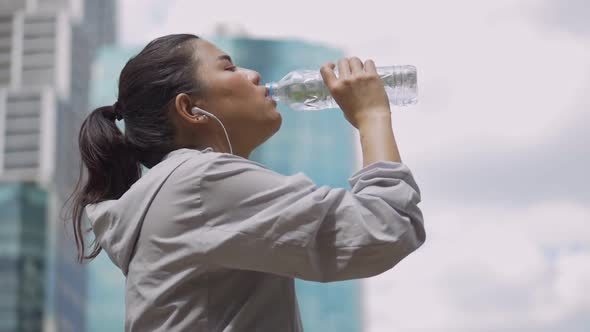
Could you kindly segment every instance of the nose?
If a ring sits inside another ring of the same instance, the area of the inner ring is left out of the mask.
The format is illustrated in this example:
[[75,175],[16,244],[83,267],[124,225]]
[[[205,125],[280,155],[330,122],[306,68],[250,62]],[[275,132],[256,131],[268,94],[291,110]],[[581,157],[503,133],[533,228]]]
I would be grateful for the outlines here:
[[261,79],[261,75],[257,71],[251,70],[247,70],[247,75],[248,79],[252,81],[255,85],[259,85]]

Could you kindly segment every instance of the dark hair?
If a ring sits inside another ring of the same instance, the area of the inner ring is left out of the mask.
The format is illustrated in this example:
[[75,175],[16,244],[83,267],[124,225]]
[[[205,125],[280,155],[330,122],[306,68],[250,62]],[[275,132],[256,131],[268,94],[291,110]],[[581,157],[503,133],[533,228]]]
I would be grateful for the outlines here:
[[[175,128],[169,116],[169,108],[178,93],[186,93],[193,96],[199,96],[202,88],[195,78],[198,60],[194,57],[195,45],[190,42],[200,37],[189,34],[176,34],[161,37],[152,41],[138,54],[130,59],[122,70],[119,78],[118,99],[114,105],[97,108],[86,117],[81,126],[78,139],[81,160],[79,178],[74,191],[68,201],[73,197],[71,212],[79,263],[83,263],[85,259],[91,260],[99,254],[102,248],[95,238],[91,254],[85,256],[84,234],[92,229],[82,230],[84,206],[107,200],[120,198],[141,176],[141,163],[150,169],[163,159],[165,155],[175,149]],[[125,119],[125,134],[121,132],[114,121],[121,118]],[[83,182],[83,173],[84,165],[88,171],[88,180]]]

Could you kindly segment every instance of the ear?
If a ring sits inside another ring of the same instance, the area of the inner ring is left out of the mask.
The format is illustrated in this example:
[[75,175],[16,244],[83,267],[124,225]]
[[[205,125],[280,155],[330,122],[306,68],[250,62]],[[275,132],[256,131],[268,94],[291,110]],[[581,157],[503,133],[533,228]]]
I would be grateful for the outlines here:
[[193,114],[192,109],[195,104],[190,96],[184,93],[181,93],[176,96],[174,103],[174,107],[176,112],[184,119],[189,121],[193,123],[208,123],[209,119],[206,115],[202,114]]

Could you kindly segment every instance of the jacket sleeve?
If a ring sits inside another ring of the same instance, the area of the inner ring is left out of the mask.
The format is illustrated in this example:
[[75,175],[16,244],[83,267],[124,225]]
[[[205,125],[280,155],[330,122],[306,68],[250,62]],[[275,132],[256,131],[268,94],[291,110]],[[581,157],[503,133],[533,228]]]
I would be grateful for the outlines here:
[[313,281],[326,282],[368,277],[379,274],[391,268],[426,241],[422,213],[417,205],[420,201],[420,192],[411,172],[405,164],[387,161],[376,162],[358,171],[349,178],[351,190],[316,185],[302,173],[286,176],[277,173],[255,162],[236,156],[222,154],[210,162],[199,181],[199,189],[202,207],[203,226],[198,246],[202,252],[200,259],[207,263],[238,269],[254,270]]

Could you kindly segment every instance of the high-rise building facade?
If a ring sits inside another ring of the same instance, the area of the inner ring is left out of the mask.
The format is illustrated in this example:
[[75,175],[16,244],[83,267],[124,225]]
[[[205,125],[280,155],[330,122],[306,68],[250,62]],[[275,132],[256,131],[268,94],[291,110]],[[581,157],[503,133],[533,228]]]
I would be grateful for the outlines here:
[[[296,112],[280,104],[278,108],[284,118],[281,130],[251,155],[252,159],[262,163],[283,174],[288,175],[302,171],[320,185],[328,185],[334,187],[348,187],[348,178],[354,171],[356,163],[354,130],[346,121],[339,110],[327,110],[319,112]],[[262,40],[250,38],[227,37],[207,38],[232,57],[236,65],[259,71],[264,82],[280,80],[289,71],[297,69],[318,69],[325,61],[335,61],[344,54],[341,50],[317,44],[294,40]],[[296,286],[305,332],[356,332],[362,330],[360,286],[358,281],[327,283],[316,283],[297,280]],[[88,266],[89,275],[88,302],[88,331],[122,330],[124,318],[124,277],[104,253]],[[117,99],[117,81],[122,68],[130,57],[138,53],[140,49],[108,47],[102,49],[95,64],[91,100],[92,108],[113,104]],[[118,124],[123,131],[124,123],[119,120]]]
[[67,0],[1,0],[0,5],[0,206],[0,237],[8,239],[0,251],[0,284],[5,285],[5,281],[12,286],[4,289],[0,298],[0,331],[83,331],[85,323],[86,281],[85,267],[75,263],[75,248],[61,222],[63,203],[73,189],[78,172],[77,132],[88,105],[89,67],[97,48],[115,40],[115,0],[99,1]]
[[0,282],[2,290],[0,294],[0,331],[41,331],[43,324],[45,271],[46,267],[45,246],[47,210],[47,193],[34,184],[19,182],[14,183],[6,183],[0,186]]

